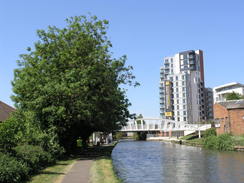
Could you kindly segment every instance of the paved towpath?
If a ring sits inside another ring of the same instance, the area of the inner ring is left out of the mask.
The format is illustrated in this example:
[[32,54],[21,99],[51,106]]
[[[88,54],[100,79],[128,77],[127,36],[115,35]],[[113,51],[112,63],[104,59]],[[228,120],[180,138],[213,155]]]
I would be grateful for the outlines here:
[[90,183],[91,180],[90,179],[91,176],[90,171],[92,165],[95,160],[100,157],[110,157],[114,146],[114,144],[110,145],[105,145],[97,147],[90,147],[86,149],[83,149],[80,153],[80,158],[74,163],[69,171],[63,175],[63,179],[59,182],[56,183]]
[[89,159],[83,159],[85,160],[79,159],[81,160],[77,160],[67,174],[66,174],[61,182],[62,183],[89,183],[90,179],[90,169],[93,162],[93,160]]

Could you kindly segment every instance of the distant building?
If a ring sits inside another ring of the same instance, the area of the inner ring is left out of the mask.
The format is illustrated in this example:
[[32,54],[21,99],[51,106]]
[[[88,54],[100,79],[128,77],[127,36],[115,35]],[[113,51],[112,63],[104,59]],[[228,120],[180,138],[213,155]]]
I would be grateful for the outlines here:
[[230,133],[234,135],[240,135],[244,134],[244,100],[230,100],[232,101],[221,102],[214,104],[214,119],[220,123],[220,127],[218,128],[216,128],[217,134]]
[[208,120],[212,120],[214,118],[213,103],[214,103],[213,100],[213,92],[212,88],[205,88],[205,103],[206,119]]
[[214,96],[214,103],[217,103],[226,101],[226,94],[234,92],[240,94],[240,95],[244,95],[244,85],[236,82],[231,82],[233,83],[229,83],[224,85],[218,86],[213,88]]
[[8,118],[9,118],[11,112],[15,111],[16,110],[12,107],[8,105],[1,101],[0,102],[0,122],[2,122],[6,120]]
[[205,91],[211,92],[209,90],[205,90],[204,81],[204,75],[203,52],[200,50],[191,50],[178,53],[171,57],[164,57],[164,65],[160,69],[160,113],[161,117],[183,122],[194,123],[202,121],[207,119],[208,115],[206,111],[206,99],[208,95],[206,97]]

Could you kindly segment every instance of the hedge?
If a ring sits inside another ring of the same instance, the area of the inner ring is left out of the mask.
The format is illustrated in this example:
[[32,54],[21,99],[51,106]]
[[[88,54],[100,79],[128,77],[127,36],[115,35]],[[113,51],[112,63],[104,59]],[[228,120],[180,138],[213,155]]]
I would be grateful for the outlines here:
[[17,161],[17,159],[6,154],[0,153],[0,183],[18,183],[22,182],[28,178],[28,169],[26,165],[22,162]]
[[27,165],[29,169],[29,173],[32,174],[37,172],[48,165],[53,164],[55,161],[51,154],[43,150],[40,146],[26,145],[20,145],[14,148],[15,152],[15,155],[18,160],[26,164]]

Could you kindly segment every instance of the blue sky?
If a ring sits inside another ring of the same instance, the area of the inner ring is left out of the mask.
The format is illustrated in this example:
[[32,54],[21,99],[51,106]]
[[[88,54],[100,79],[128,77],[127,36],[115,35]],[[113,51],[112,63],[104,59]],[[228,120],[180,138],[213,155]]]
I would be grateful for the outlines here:
[[25,53],[28,46],[32,46],[34,42],[38,40],[36,33],[36,29],[46,29],[48,25],[54,25],[61,27],[65,25],[65,18],[77,15],[86,15],[90,13],[97,16],[101,19],[105,19],[109,20],[110,24],[108,32],[109,37],[113,44],[112,51],[116,57],[126,54],[128,58],[127,64],[134,66],[134,73],[142,86],[128,89],[128,97],[132,104],[129,111],[137,113],[141,113],[146,117],[159,117],[159,69],[163,62],[163,57],[172,55],[181,51],[195,49],[201,49],[204,51],[205,73],[205,82],[207,87],[212,87],[234,81],[244,83],[244,48],[244,1],[239,0],[206,0],[202,1],[188,0],[120,0],[55,0],[44,0],[38,1],[28,0],[16,1],[10,0],[0,2],[0,61],[1,65],[0,70],[0,100],[12,105],[14,105],[10,98],[12,94],[11,83],[13,79],[13,71],[17,66],[16,61],[21,53]]

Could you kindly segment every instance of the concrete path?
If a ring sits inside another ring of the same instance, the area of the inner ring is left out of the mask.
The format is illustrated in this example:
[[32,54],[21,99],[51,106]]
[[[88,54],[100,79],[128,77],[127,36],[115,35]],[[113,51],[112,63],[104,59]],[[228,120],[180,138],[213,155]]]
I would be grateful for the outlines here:
[[78,160],[72,167],[70,171],[66,174],[61,182],[62,183],[89,183],[90,175],[90,169],[93,162],[93,160]]

